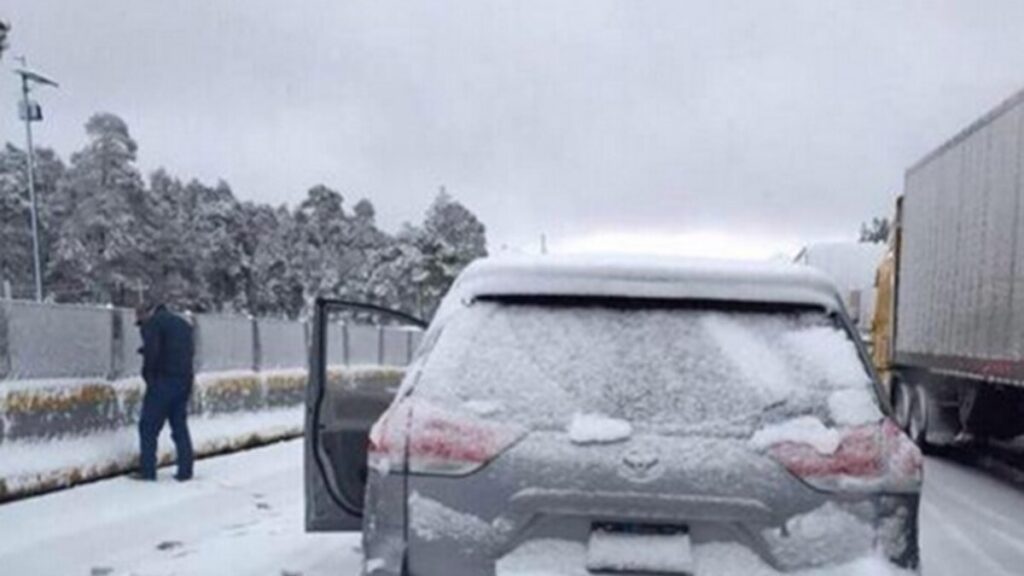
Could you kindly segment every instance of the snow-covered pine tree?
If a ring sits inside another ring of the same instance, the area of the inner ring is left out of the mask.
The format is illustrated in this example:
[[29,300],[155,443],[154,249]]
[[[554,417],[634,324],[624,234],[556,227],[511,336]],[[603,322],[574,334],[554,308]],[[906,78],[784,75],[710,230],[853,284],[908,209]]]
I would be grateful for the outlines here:
[[149,282],[151,274],[150,265],[155,255],[153,240],[156,224],[152,211],[153,204],[148,197],[141,177],[135,166],[137,145],[130,135],[126,122],[113,114],[102,113],[92,116],[85,126],[89,141],[86,147],[72,155],[70,167],[63,183],[67,195],[74,200],[74,209],[62,223],[49,266],[47,283],[56,298],[61,301],[109,302],[122,305],[131,304],[130,297],[139,285]]
[[[458,272],[473,259],[486,255],[485,229],[475,215],[442,190],[432,204],[421,227],[407,224],[395,236],[377,228],[375,208],[369,199],[362,199],[347,213],[342,194],[323,185],[314,186],[295,209],[238,201],[226,182],[211,187],[192,179],[187,185],[163,169],[154,171],[146,184],[135,165],[137,147],[125,122],[113,114],[97,114],[86,123],[87,144],[73,155],[67,168],[51,150],[37,149],[37,176],[47,293],[58,301],[135,305],[141,295],[168,301],[189,310],[247,312],[263,316],[298,317],[307,313],[312,299],[323,294],[364,300],[429,316]],[[5,275],[29,297],[32,283],[24,152],[10,145],[0,152],[0,281]]]
[[475,259],[487,256],[486,229],[473,213],[456,201],[442,188],[428,210],[422,231],[416,241],[422,256],[416,276],[421,285],[421,291],[426,313],[432,315],[440,301],[462,269]]
[[[33,296],[33,274],[29,195],[27,187],[26,156],[23,150],[8,144],[0,153],[0,247],[0,284],[6,281],[12,285],[12,296],[28,298]],[[39,205],[39,219],[42,263],[45,269],[48,259],[49,247],[53,238],[54,223],[59,221],[62,201],[57,189],[65,169],[63,162],[50,148],[37,148],[35,161],[37,201]]]

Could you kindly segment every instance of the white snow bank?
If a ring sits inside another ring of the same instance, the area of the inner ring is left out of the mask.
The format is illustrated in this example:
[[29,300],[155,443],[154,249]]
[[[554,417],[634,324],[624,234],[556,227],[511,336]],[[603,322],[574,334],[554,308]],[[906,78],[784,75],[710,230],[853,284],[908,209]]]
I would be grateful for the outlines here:
[[778,424],[768,426],[755,432],[750,441],[755,448],[763,450],[775,445],[787,442],[810,445],[818,452],[825,455],[832,454],[838,449],[841,439],[839,432],[824,425],[818,418],[811,416],[804,416]]
[[[586,567],[586,546],[582,543],[560,540],[547,539],[526,542],[498,561],[496,567],[496,576],[591,576]],[[784,576],[768,565],[752,551],[738,544],[715,543],[694,546],[693,550],[695,570],[694,576]],[[850,562],[786,573],[787,576],[913,576],[913,573],[896,568],[879,556],[869,555]]]
[[834,392],[828,397],[828,407],[833,421],[839,426],[855,426],[877,422],[883,417],[879,407],[871,393],[868,389],[858,387]]
[[[138,433],[135,427],[128,427],[112,431],[93,433],[85,436],[41,441],[11,441],[0,444],[0,477],[6,484],[8,490],[14,493],[51,483],[66,484],[75,476],[87,478],[98,476],[111,469],[129,467],[138,456]],[[199,455],[225,449],[253,439],[267,440],[296,435],[302,431],[304,407],[299,406],[265,411],[189,418],[189,426],[195,452]],[[173,443],[170,437],[169,426],[165,426],[159,440],[159,457],[168,459],[173,453]]]
[[[105,378],[39,378],[37,379],[13,379],[0,381],[0,397],[11,393],[57,389],[73,389],[95,384],[111,384]],[[141,385],[141,378],[134,378],[125,380],[138,381]]]
[[[56,378],[34,379],[14,379],[0,381],[0,396],[11,393],[31,391],[70,391],[90,385],[98,385],[109,386],[117,391],[140,390],[146,386],[140,376],[130,376],[114,380],[107,380],[103,378]],[[195,381],[198,389],[226,380],[245,378],[253,378],[264,380],[285,377],[304,377],[307,371],[304,367],[293,369],[274,369],[257,371],[247,370],[233,370],[202,372],[196,374]]]
[[592,444],[613,443],[627,440],[633,433],[632,425],[628,422],[598,414],[575,413],[572,418],[568,431],[570,439],[574,444]]

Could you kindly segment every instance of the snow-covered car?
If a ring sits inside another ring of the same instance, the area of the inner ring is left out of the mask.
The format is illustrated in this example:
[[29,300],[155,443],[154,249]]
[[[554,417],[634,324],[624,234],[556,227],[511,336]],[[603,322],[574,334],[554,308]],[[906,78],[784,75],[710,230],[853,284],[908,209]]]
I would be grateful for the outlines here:
[[307,449],[307,521],[310,529],[362,529],[367,576],[452,576],[552,574],[898,574],[918,572],[917,516],[922,478],[922,454],[890,420],[875,377],[833,285],[816,271],[795,265],[550,257],[478,260],[460,276],[440,307],[393,401],[388,390],[330,381],[320,352],[327,348],[329,303],[321,303],[316,324]]

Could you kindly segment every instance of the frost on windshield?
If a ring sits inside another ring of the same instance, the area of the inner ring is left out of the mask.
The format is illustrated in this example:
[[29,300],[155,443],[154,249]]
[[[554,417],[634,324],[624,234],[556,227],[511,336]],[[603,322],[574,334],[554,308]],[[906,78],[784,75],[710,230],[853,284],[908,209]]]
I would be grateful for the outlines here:
[[[734,312],[687,308],[629,307],[514,304],[478,301],[451,316],[418,377],[417,394],[441,405],[502,406],[494,417],[551,429],[568,430],[575,414],[596,414],[630,423],[637,429],[661,429],[752,421],[778,411],[778,420],[814,411],[828,418],[829,393],[856,388],[870,392],[870,382],[852,341],[822,312]],[[863,417],[864,404],[844,399],[836,405],[842,419]]]

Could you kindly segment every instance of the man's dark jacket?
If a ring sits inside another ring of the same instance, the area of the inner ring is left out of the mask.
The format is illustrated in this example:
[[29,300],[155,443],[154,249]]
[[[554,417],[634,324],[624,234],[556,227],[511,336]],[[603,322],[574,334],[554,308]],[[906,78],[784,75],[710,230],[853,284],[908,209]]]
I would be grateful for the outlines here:
[[141,328],[142,337],[144,342],[143,351],[143,377],[149,383],[154,383],[159,379],[169,378],[186,380],[191,383],[193,376],[193,358],[194,344],[192,326],[183,318],[170,312],[163,306],[159,306]]

